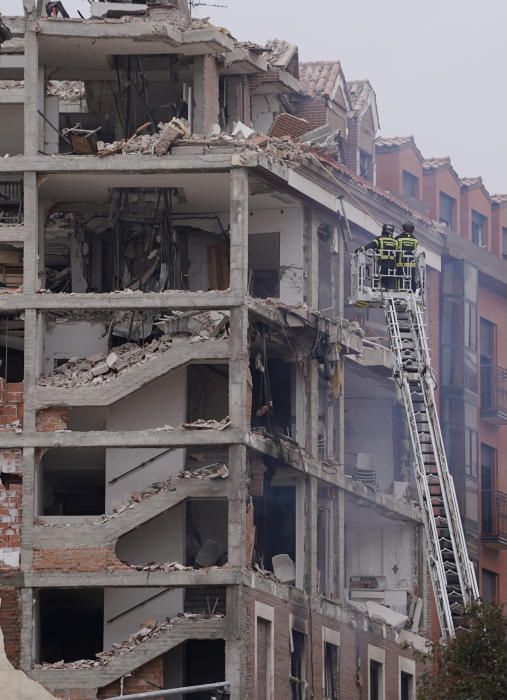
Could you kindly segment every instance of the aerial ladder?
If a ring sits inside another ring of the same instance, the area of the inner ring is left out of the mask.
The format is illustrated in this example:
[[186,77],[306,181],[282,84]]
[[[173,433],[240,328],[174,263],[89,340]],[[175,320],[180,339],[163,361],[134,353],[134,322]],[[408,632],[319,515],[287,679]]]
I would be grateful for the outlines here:
[[414,457],[415,476],[425,535],[427,558],[443,640],[454,637],[464,611],[479,595],[475,571],[468,554],[452,476],[449,471],[435,399],[436,383],[432,369],[426,320],[425,287],[425,254],[419,254],[416,259],[416,268],[398,267],[390,273],[396,278],[386,285],[385,275],[381,275],[379,255],[375,250],[359,251],[352,255],[351,303],[363,306],[384,308],[390,346],[393,354],[393,375],[401,394],[406,414]]

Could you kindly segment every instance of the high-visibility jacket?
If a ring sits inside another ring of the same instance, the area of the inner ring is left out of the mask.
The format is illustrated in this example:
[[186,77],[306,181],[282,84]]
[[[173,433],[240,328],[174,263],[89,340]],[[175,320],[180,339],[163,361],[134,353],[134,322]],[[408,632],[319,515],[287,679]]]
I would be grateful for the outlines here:
[[376,238],[374,242],[379,253],[379,257],[381,261],[396,261],[397,258],[398,246],[397,242],[394,237],[390,236],[381,235]]
[[418,243],[417,239],[414,236],[404,233],[396,237],[395,241],[396,241],[398,248],[398,254],[397,267],[416,267],[416,255]]

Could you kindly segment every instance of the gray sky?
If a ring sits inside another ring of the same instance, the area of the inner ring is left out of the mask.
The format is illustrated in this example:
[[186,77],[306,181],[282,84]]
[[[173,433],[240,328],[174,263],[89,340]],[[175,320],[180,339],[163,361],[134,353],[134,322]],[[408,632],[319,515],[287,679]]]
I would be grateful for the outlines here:
[[[503,161],[507,154],[507,93],[505,88],[507,3],[503,0],[363,0],[343,2],[336,0],[209,0],[229,4],[226,9],[200,7],[194,14],[209,17],[216,24],[227,26],[236,37],[260,42],[276,37],[298,44],[301,60],[340,59],[348,80],[369,78],[377,94],[382,134],[388,136],[413,134],[425,157],[449,155],[460,176],[482,175],[489,192],[507,192],[507,175]],[[88,0],[62,0],[71,15],[77,16],[77,9],[88,16]],[[0,0],[2,14],[20,14],[21,0]]]

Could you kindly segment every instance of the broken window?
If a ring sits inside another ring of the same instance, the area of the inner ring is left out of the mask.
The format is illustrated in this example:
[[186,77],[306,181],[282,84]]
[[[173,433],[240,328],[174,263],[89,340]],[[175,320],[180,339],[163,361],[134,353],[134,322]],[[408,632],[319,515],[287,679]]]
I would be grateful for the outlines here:
[[84,659],[93,659],[96,653],[103,650],[104,605],[102,589],[86,589],[77,590],[61,589],[44,589],[39,591],[39,662],[54,663],[61,660],[68,662]]
[[229,414],[228,395],[228,389],[229,373],[227,365],[209,364],[207,365],[189,365],[187,375],[187,421],[192,422],[200,419],[207,420],[221,420]]
[[291,633],[291,645],[290,676],[291,700],[304,700],[305,696],[305,665],[306,661],[305,656],[305,649],[306,635],[292,628]]
[[22,393],[20,397],[22,402],[23,383],[24,371],[24,321],[21,314],[16,314],[6,315],[0,315],[0,375],[5,381],[19,384],[18,391]]
[[340,663],[339,647],[334,644],[325,641],[324,646],[324,681],[325,685],[324,694],[324,700],[339,700],[339,661]]
[[360,148],[359,155],[359,176],[369,181],[373,181],[374,170],[373,163],[373,155],[361,149]]
[[439,219],[440,223],[444,223],[450,231],[454,231],[455,221],[456,203],[456,199],[440,191],[439,196]]
[[103,514],[105,510],[105,450],[101,448],[54,448],[48,450],[41,459],[40,468],[41,479],[39,499],[40,507],[39,511],[41,515],[59,515],[74,516]]

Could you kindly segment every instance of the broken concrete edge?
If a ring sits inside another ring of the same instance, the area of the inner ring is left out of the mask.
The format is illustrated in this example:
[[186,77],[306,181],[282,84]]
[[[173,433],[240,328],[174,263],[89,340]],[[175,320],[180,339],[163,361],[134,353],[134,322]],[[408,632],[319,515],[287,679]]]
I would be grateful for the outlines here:
[[182,613],[174,617],[167,618],[165,622],[160,623],[153,618],[145,621],[137,631],[121,642],[114,643],[110,649],[96,653],[96,659],[87,659],[71,662],[60,661],[53,663],[46,663],[34,664],[33,668],[39,670],[72,669],[91,669],[107,665],[116,657],[125,655],[146,642],[157,637],[164,632],[170,630],[186,621],[207,620],[219,620],[224,619],[224,614]]
[[220,463],[214,464],[205,466],[190,470],[186,469],[181,471],[162,482],[155,482],[146,490],[139,492],[135,492],[130,495],[126,502],[114,508],[112,513],[103,515],[99,519],[95,519],[95,516],[86,516],[85,521],[78,518],[74,518],[75,522],[61,523],[55,523],[49,522],[42,517],[38,517],[33,524],[42,527],[56,527],[60,528],[65,527],[99,526],[111,520],[119,517],[128,511],[164,492],[171,491],[176,480],[194,479],[203,480],[219,480],[228,478],[229,474],[229,470],[226,464]]

